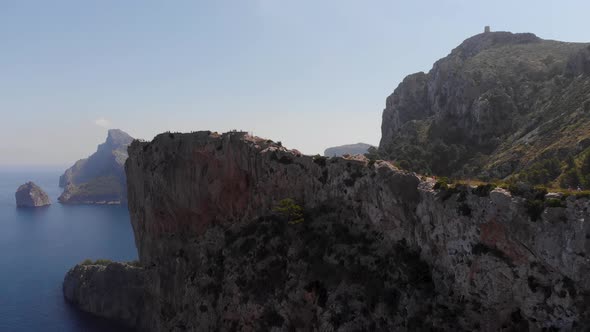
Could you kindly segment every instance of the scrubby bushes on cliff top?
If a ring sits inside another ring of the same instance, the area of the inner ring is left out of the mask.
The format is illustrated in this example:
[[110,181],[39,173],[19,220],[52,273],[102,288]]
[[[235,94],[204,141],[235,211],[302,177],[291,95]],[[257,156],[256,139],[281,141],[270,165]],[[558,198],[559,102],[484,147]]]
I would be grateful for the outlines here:
[[113,261],[106,259],[98,259],[94,261],[93,261],[90,259],[85,259],[84,261],[79,264],[82,265],[101,265],[105,266],[109,264],[113,263]]
[[323,156],[321,156],[318,154],[314,156],[313,157],[313,162],[322,167],[325,167],[327,163],[328,158]]
[[[509,191],[514,196],[518,196],[524,198],[524,208],[529,216],[531,221],[535,222],[540,219],[543,213],[546,208],[567,208],[565,200],[570,196],[574,196],[577,198],[585,198],[590,197],[590,191],[561,192],[561,198],[546,198],[548,191],[546,187],[542,186],[531,186],[525,183],[518,183],[502,184],[497,186]],[[457,212],[462,215],[467,216],[471,216],[471,209],[466,201],[467,187],[459,183],[453,183],[447,178],[444,177],[439,179],[433,187],[433,189],[442,191],[442,200],[445,201],[453,195],[458,193],[457,202]],[[491,191],[497,187],[495,184],[481,184],[471,190],[472,193],[480,197],[488,196]]]

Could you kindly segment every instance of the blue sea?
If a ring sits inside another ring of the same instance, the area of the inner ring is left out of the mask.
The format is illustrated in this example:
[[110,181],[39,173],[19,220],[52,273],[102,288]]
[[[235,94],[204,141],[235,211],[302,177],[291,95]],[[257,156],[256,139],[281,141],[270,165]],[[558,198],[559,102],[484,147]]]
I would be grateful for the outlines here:
[[[59,175],[64,171],[55,169],[0,170],[0,332],[27,332],[38,331],[51,332],[86,331],[97,332],[102,331],[115,332],[128,330],[99,318],[80,312],[65,302],[62,295],[62,282],[67,270],[86,258],[94,259],[103,258],[114,260],[128,261],[138,259],[127,208],[119,206],[69,206],[58,204],[57,199],[61,191],[58,185]],[[18,186],[28,181],[33,181],[46,191],[52,199],[52,205],[46,208],[34,209],[16,209],[14,194]]]

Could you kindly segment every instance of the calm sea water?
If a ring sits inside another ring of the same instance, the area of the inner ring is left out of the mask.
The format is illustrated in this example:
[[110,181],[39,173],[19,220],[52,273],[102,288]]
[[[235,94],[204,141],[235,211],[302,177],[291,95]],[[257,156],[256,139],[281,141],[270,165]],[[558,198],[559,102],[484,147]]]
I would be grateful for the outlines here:
[[[62,295],[62,281],[68,269],[86,258],[94,259],[103,258],[128,261],[136,259],[137,255],[127,209],[119,206],[65,206],[56,202],[60,192],[58,185],[60,170],[0,170],[0,332],[39,331],[55,332],[84,331],[128,331],[116,325],[80,312],[66,303]],[[53,204],[49,207],[40,209],[16,209],[14,193],[19,185],[30,180],[34,181],[50,195]]]

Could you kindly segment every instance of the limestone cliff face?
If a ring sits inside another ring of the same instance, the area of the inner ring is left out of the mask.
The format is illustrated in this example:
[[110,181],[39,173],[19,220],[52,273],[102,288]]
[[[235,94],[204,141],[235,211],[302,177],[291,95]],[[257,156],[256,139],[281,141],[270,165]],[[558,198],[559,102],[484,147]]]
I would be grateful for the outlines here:
[[514,34],[507,32],[490,32],[474,36],[466,40],[447,56],[436,62],[428,73],[416,73],[405,78],[387,99],[383,115],[380,152],[390,160],[408,160],[412,170],[459,177],[476,176],[487,178],[503,178],[530,167],[536,162],[553,157],[563,160],[567,156],[577,157],[586,147],[579,144],[590,136],[590,70],[590,46],[586,43],[568,43],[541,39],[532,34]]
[[128,156],[127,149],[133,138],[123,131],[116,129],[110,129],[108,133],[105,143],[99,145],[97,151],[88,158],[79,160],[60,177],[60,187],[64,187],[64,191],[58,199],[61,203],[70,204],[119,204],[126,201],[126,193],[124,164]]
[[[134,307],[114,312],[100,304],[114,301],[120,309],[125,288],[115,295],[103,290],[110,270],[79,265],[69,272],[63,287],[67,298],[82,309],[99,315],[120,319],[145,331],[313,330],[408,330],[427,329],[496,331],[506,327],[515,330],[550,328],[576,329],[590,326],[587,314],[590,296],[590,263],[586,257],[590,246],[589,199],[564,199],[563,207],[545,208],[539,220],[531,221],[525,200],[497,188],[490,193],[468,187],[451,190],[433,190],[433,180],[402,171],[383,161],[372,162],[364,158],[312,158],[265,140],[240,133],[201,132],[189,134],[162,134],[150,142],[133,142],[126,165],[129,195],[129,208],[141,265],[128,276],[135,281],[140,273],[143,294],[129,294],[137,300]],[[305,221],[292,224],[272,211],[285,198],[292,198],[305,209]],[[127,273],[117,269],[115,280]]]

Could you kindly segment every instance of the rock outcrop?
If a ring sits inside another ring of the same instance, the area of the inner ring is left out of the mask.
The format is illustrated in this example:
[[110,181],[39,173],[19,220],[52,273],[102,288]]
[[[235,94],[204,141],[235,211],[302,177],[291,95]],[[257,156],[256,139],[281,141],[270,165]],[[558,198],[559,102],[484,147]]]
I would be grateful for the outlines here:
[[115,263],[106,265],[92,264],[80,264],[68,272],[63,282],[63,293],[65,298],[85,311],[90,312],[100,312],[100,316],[120,322],[129,326],[138,326],[141,321],[141,315],[145,313],[141,311],[145,302],[145,275],[142,269],[123,263]]
[[126,199],[126,183],[124,169],[124,164],[128,156],[127,149],[133,138],[123,131],[116,129],[112,129],[108,131],[108,135],[105,143],[99,145],[97,151],[87,159],[79,160],[60,177],[60,187],[64,188],[63,194],[58,198],[59,202],[69,204],[117,204],[124,203]]
[[368,152],[369,148],[373,147],[372,145],[364,143],[357,143],[355,144],[350,144],[327,148],[324,152],[324,156],[329,157],[340,157],[347,154],[350,155],[358,155],[358,154],[362,155]]
[[15,196],[17,207],[41,207],[50,205],[51,203],[49,196],[38,186],[32,182],[28,182],[18,187]]
[[[590,288],[588,251],[590,247],[590,204],[587,198],[565,197],[533,210],[529,198],[513,196],[502,189],[461,187],[433,190],[434,180],[399,170],[387,161],[369,161],[361,156],[345,158],[308,157],[267,140],[238,133],[199,132],[190,134],[161,134],[151,142],[132,142],[126,166],[131,221],[142,268],[77,266],[69,272],[63,287],[67,299],[87,312],[124,321],[142,331],[371,330],[424,330],[481,331],[558,329],[575,330],[589,327]],[[287,199],[302,206],[305,220],[293,219],[276,207]],[[125,285],[138,284],[127,298]]]
[[[554,158],[559,161],[570,157],[577,160],[589,153],[587,142],[590,135],[590,43],[570,43],[541,39],[530,33],[489,32],[473,36],[466,40],[446,57],[437,61],[428,73],[418,73],[407,76],[387,99],[382,122],[382,136],[379,149],[384,158],[399,161],[406,160],[412,169],[421,173],[461,177],[502,178],[538,167],[538,163]],[[531,181],[544,183],[556,180],[569,169],[558,165],[545,178]],[[578,185],[569,181],[568,185]]]

